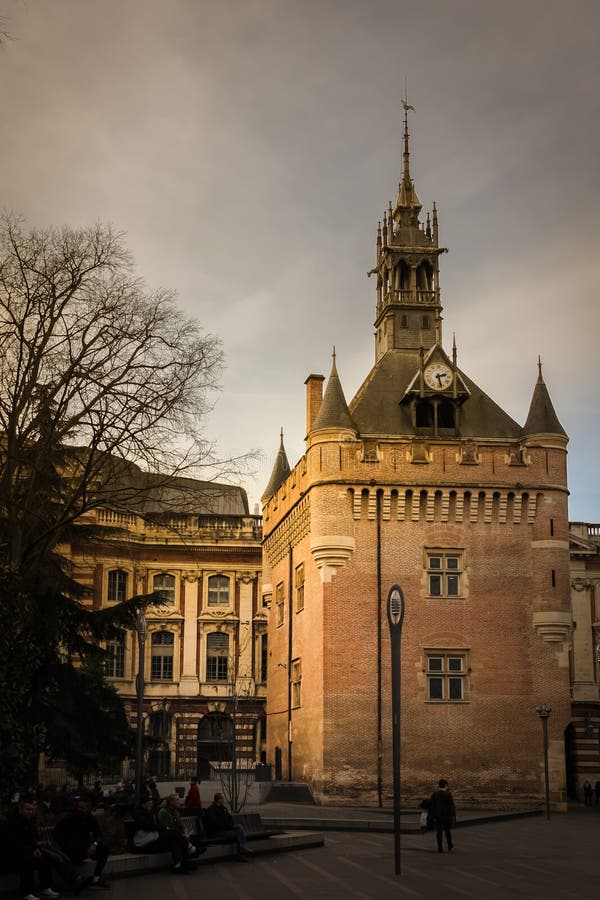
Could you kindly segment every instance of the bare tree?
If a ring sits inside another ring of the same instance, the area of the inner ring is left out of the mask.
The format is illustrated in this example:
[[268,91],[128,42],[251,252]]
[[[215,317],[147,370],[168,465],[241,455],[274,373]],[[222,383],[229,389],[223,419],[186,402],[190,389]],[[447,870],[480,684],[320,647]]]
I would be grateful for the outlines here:
[[[132,497],[152,487],[183,473],[195,474],[200,466],[213,465],[212,475],[224,471],[201,430],[211,391],[217,386],[222,362],[220,342],[180,313],[169,290],[148,291],[135,274],[121,235],[106,226],[77,230],[26,231],[20,221],[5,216],[0,225],[0,495],[7,528],[6,565],[14,572],[53,544],[55,531],[91,508],[106,504],[127,506]],[[62,501],[53,518],[27,531],[44,509],[38,492],[43,489],[30,474],[45,469],[51,446],[71,446],[69,480],[61,485]]]
[[[229,464],[220,462],[202,430],[211,392],[218,384],[222,362],[219,340],[182,315],[168,290],[149,291],[136,275],[121,234],[104,225],[83,229],[28,230],[19,218],[4,216],[0,221],[0,683],[8,687],[0,695],[0,784],[3,791],[40,735],[49,732],[39,723],[40,708],[46,717],[60,694],[61,667],[77,655],[84,663],[119,620],[129,626],[146,598],[134,598],[127,609],[91,611],[60,550],[74,535],[92,527],[84,514],[101,507],[154,511],[206,501],[205,484],[182,475],[221,476]],[[51,689],[47,673],[53,671]]]
[[223,724],[226,728],[223,733],[223,740],[217,745],[220,755],[218,761],[218,776],[227,804],[233,813],[239,813],[246,804],[251,786],[255,782],[256,759],[240,752],[239,739],[239,724],[243,717],[244,708],[257,697],[257,688],[256,681],[249,665],[241,666],[240,659],[248,648],[252,637],[249,631],[243,639],[238,629],[237,639],[228,659],[228,692],[226,704],[227,720],[223,719]]

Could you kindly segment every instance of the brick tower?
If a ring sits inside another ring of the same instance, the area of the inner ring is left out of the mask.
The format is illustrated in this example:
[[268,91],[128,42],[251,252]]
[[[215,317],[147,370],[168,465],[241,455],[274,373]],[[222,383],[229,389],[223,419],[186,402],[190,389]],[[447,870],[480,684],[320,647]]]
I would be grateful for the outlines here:
[[461,802],[528,803],[544,795],[542,733],[535,707],[544,702],[553,707],[549,723],[550,791],[555,805],[565,802],[564,731],[569,721],[569,662],[570,612],[566,453],[567,437],[555,413],[538,363],[538,377],[525,426],[517,424],[459,368],[455,341],[449,353],[443,348],[439,269],[438,219],[436,209],[421,222],[421,208],[410,173],[408,108],[405,103],[402,177],[395,206],[389,205],[377,230],[376,266],[375,364],[348,406],[334,360],[324,395],[321,374],[306,379],[307,415],[306,452],[291,472],[282,442],[264,498],[264,600],[270,607],[268,689],[268,758],[280,779],[308,782],[320,802],[385,803],[391,792],[390,642],[384,607],[389,586],[399,581],[407,599],[402,641],[402,776],[405,801],[425,796],[440,776],[449,777]]

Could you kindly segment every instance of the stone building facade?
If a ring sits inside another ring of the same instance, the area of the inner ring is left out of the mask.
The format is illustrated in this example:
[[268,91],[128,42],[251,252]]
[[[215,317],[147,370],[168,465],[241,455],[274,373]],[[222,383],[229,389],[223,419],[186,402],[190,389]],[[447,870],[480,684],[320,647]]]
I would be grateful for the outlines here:
[[570,526],[571,580],[571,599],[573,619],[572,654],[572,719],[565,733],[565,741],[567,760],[568,791],[571,798],[582,799],[582,783],[587,779],[593,784],[600,780],[600,524],[572,522]]
[[[228,763],[234,736],[239,761],[250,767],[260,760],[265,744],[267,613],[261,601],[261,517],[249,514],[247,496],[241,488],[174,478],[167,486],[160,482],[138,494],[124,508],[100,508],[84,517],[95,538],[62,549],[72,564],[74,578],[87,587],[94,607],[103,608],[118,600],[162,590],[162,603],[146,610],[147,632],[144,647],[144,731],[161,742],[147,754],[146,774],[183,779],[195,773],[207,778],[211,763]],[[106,675],[123,696],[131,725],[136,726],[136,676],[139,670],[139,642],[135,631],[123,631],[121,639],[109,642]],[[133,760],[120,773],[128,778],[133,772]],[[41,779],[51,780],[48,768]]]
[[323,375],[310,375],[306,381],[306,452],[291,471],[282,444],[264,497],[263,595],[270,608],[267,756],[283,779],[308,782],[320,802],[389,803],[392,787],[390,644],[385,601],[392,584],[401,584],[407,601],[402,637],[401,736],[404,802],[420,799],[443,774],[460,790],[461,802],[527,803],[544,796],[542,733],[536,706],[546,703],[553,707],[549,727],[550,793],[557,807],[566,799],[564,732],[570,721],[569,651],[571,631],[566,435],[554,411],[539,363],[527,421],[521,426],[491,400],[459,366],[456,344],[448,352],[443,346],[439,260],[445,249],[439,245],[437,210],[421,221],[421,208],[410,173],[408,125],[405,114],[403,169],[396,205],[390,203],[377,230],[376,259],[375,363],[355,397],[347,405],[334,358],[325,392]]

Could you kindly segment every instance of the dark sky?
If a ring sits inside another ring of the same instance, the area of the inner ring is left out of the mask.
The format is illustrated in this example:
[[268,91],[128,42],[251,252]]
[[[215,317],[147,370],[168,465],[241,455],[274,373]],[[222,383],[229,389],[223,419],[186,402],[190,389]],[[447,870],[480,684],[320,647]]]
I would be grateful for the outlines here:
[[348,400],[373,365],[374,282],[365,278],[374,261],[376,227],[401,175],[401,103],[406,81],[411,104],[411,170],[424,211],[437,201],[443,246],[441,278],[446,350],[455,332],[461,367],[517,421],[524,422],[537,373],[538,353],[558,415],[570,436],[571,519],[600,522],[598,373],[599,195],[600,3],[589,0],[428,0],[219,0],[0,0],[0,11],[13,38],[0,49],[0,100],[4,121],[0,178],[2,206],[21,212],[32,225],[112,223],[124,232],[147,284],[175,288],[183,307],[223,340],[227,363],[223,388],[207,427],[227,454],[260,447],[266,456],[256,479],[245,482],[252,502],[258,500],[268,478],[282,426],[292,466],[304,450],[304,380],[310,372],[329,373],[332,345]]

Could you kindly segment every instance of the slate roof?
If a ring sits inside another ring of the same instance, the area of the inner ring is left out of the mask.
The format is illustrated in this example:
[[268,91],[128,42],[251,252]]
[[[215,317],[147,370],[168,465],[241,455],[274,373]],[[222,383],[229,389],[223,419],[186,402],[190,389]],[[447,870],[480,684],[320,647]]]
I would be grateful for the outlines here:
[[[361,435],[410,437],[424,434],[422,430],[413,428],[409,407],[399,404],[420,365],[419,351],[391,350],[384,355],[373,368],[349,405],[350,413]],[[471,395],[460,408],[460,437],[478,439],[492,438],[509,439],[519,439],[522,435],[522,428],[471,380],[459,369],[460,376]]]
[[[180,476],[173,476],[146,472],[135,463],[107,453],[98,469],[98,500],[100,505],[141,515],[176,514],[230,516],[249,516],[248,498],[245,490],[238,486]],[[86,459],[89,453],[88,448],[73,448],[74,454]]]
[[349,410],[337,371],[335,357],[334,355],[331,371],[324,396],[320,407],[311,428],[311,432],[322,429],[346,429],[356,432],[357,429]]
[[540,363],[540,370],[537,382],[535,386],[526,422],[523,429],[524,434],[528,435],[541,434],[554,434],[567,436],[556,414],[546,385],[542,376]]
[[291,470],[284,446],[283,437],[283,432],[281,432],[280,445],[268,484],[261,498],[264,505],[276,492],[288,476]]

